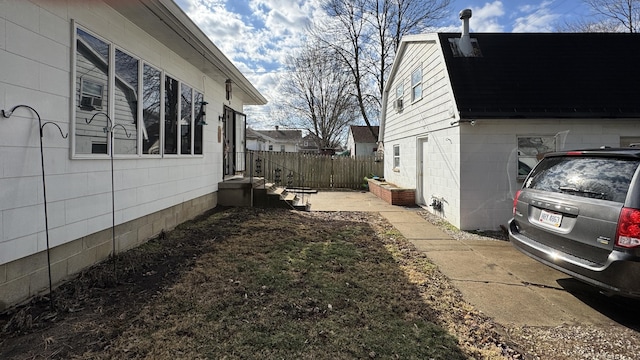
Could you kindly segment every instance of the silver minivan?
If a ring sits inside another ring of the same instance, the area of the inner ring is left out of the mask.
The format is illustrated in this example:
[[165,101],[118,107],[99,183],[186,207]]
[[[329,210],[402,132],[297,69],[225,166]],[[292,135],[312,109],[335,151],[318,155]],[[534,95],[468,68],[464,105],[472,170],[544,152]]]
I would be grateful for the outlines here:
[[640,298],[640,149],[635,148],[617,149],[605,148],[601,149],[570,151],[547,154],[531,171],[524,181],[523,186],[516,194],[513,204],[513,217],[509,223],[509,238],[514,247],[536,260],[578,279],[598,287],[607,293]]

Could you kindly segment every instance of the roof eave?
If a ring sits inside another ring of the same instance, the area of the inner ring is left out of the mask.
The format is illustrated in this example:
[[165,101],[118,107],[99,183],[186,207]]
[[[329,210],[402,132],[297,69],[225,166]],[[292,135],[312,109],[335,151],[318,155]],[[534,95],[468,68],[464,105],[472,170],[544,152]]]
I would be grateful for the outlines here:
[[234,95],[239,96],[243,101],[244,105],[263,105],[267,103],[266,99],[240,71],[217,47],[207,36],[182,10],[173,0],[131,0],[127,1],[115,0],[103,0],[111,7],[132,22],[168,47],[211,78],[221,83],[229,79],[235,84]]

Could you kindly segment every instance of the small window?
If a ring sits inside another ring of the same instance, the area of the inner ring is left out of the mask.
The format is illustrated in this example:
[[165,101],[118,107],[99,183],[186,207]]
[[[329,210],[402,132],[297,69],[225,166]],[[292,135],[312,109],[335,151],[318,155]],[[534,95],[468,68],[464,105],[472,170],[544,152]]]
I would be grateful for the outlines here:
[[393,148],[393,168],[395,169],[400,167],[400,150],[399,145],[394,145]]
[[90,110],[98,110],[102,109],[103,85],[99,83],[85,79],[82,79],[81,86],[81,103],[80,105],[82,109]]
[[396,90],[396,99],[403,99],[404,95],[404,87],[402,82],[401,82],[397,85]]
[[422,69],[423,68],[419,67],[413,71],[411,76],[412,96],[412,101],[416,101],[422,98]]
[[285,152],[286,147],[284,146],[286,145],[281,145],[280,147],[280,151],[283,152]]
[[556,141],[555,136],[523,136],[518,138],[518,178],[523,179],[528,175],[531,170],[543,156],[546,153],[556,151]]
[[269,145],[268,149],[270,150],[268,151],[273,151],[273,145]]

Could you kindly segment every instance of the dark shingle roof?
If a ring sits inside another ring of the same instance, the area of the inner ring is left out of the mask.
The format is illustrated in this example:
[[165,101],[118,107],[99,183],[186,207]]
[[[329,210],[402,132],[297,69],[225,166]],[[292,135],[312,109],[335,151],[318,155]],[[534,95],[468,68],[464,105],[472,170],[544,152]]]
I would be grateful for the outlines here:
[[354,141],[358,143],[376,143],[378,139],[377,138],[377,134],[379,134],[379,126],[372,126],[372,127],[376,135],[375,138],[367,126],[361,126],[351,125],[350,128],[354,138]]
[[260,130],[252,129],[254,133],[261,134],[269,137],[272,139],[279,141],[292,142],[296,142],[302,139],[302,130],[289,129],[267,130]]
[[449,44],[449,38],[459,38],[460,33],[441,33],[439,35],[458,108],[462,118],[613,118],[640,117],[640,34],[606,33],[548,33],[544,34],[530,33],[472,33],[471,38],[476,38],[481,52],[481,57],[455,57]]

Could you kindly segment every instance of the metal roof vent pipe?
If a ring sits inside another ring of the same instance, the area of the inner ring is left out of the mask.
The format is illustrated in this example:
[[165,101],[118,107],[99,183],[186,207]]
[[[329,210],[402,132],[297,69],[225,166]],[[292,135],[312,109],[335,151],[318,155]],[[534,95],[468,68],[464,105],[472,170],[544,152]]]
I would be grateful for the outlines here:
[[458,14],[463,23],[461,38],[459,40],[458,47],[460,51],[465,57],[472,56],[474,51],[471,42],[469,31],[469,20],[472,16],[472,9],[464,9]]

